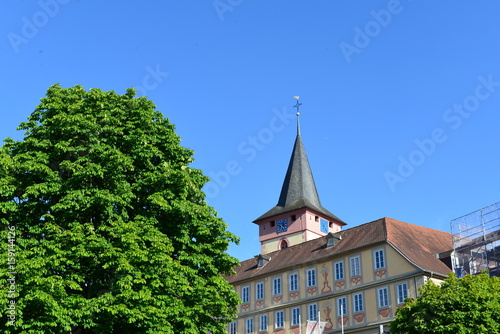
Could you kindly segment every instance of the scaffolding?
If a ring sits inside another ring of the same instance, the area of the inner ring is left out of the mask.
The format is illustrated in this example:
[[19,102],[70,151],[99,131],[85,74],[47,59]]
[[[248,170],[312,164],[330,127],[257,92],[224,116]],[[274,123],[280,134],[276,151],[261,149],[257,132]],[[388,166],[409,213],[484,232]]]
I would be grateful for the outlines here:
[[484,271],[488,271],[491,276],[500,276],[500,202],[494,204],[451,221],[451,228],[453,240],[453,246],[454,250],[453,263],[454,270],[459,278],[467,274],[478,274]]

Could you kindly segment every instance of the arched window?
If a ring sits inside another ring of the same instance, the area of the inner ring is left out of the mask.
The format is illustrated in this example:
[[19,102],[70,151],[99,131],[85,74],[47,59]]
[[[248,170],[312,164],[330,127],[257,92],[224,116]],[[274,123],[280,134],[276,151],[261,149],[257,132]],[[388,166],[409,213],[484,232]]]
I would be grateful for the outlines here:
[[288,243],[284,238],[281,242],[280,247],[280,249],[283,249],[288,248]]

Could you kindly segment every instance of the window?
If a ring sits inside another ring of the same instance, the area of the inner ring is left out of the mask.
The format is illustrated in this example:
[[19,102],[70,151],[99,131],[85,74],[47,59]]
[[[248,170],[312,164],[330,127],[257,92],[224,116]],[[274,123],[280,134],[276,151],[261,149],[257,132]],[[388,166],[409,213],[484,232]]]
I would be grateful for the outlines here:
[[264,283],[257,283],[256,286],[256,300],[260,300],[264,299]]
[[340,316],[346,315],[347,313],[346,297],[342,297],[337,299],[337,315]]
[[309,269],[311,270],[307,270],[307,287],[315,286],[316,284],[316,270],[314,269]]
[[363,305],[363,294],[361,293],[357,294],[354,294],[353,297],[353,312],[362,312],[364,308]]
[[379,269],[385,267],[384,252],[383,250],[377,250],[379,251],[375,251],[374,256],[375,254],[375,269]]
[[308,307],[308,320],[312,321],[316,321],[319,319],[317,319],[318,317],[317,304],[309,304]]
[[284,311],[277,311],[275,314],[275,328],[283,328],[284,326]]
[[344,279],[344,273],[343,266],[343,262],[339,262],[335,263],[335,279],[338,280]]
[[280,244],[280,249],[283,249],[288,248],[288,242],[284,239],[283,239]]
[[300,325],[300,308],[298,307],[291,309],[291,325],[293,326]]
[[260,315],[259,324],[259,331],[267,331],[268,327],[267,315]]
[[277,279],[273,279],[273,295],[280,295],[281,293],[281,278],[275,278]]
[[294,291],[298,290],[298,274],[291,274],[289,277],[289,289],[290,291]]
[[249,334],[253,333],[253,318],[247,318],[245,322],[245,333]]
[[386,307],[389,305],[388,294],[388,290],[387,288],[383,288],[378,290],[378,303],[380,308],[382,307]]
[[350,258],[350,263],[351,277],[358,276],[360,275],[360,260],[359,256],[354,257]]
[[237,331],[236,322],[233,322],[229,323],[228,329],[228,333],[231,334],[237,334]]
[[246,286],[242,288],[242,293],[241,300],[242,298],[242,303],[248,303],[249,301],[249,288],[250,287]]
[[403,284],[397,285],[397,293],[398,297],[397,300],[398,304],[404,303],[404,301],[407,297],[408,299],[408,291],[407,284],[405,283]]

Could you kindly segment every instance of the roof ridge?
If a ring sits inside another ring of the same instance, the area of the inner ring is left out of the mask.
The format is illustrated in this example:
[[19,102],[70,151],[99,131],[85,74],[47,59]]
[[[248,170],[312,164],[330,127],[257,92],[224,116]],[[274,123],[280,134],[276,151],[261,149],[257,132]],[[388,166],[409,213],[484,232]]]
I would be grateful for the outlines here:
[[358,225],[354,226],[342,231],[343,232],[344,232],[357,228],[362,227],[362,226],[378,222],[379,221],[381,221],[388,217],[383,217],[378,219],[377,219]]
[[383,217],[390,223],[400,223],[411,226],[413,228],[417,228],[423,230],[423,229],[428,230],[435,232],[438,232],[447,234],[451,234],[452,233],[433,228],[415,224],[395,219],[388,217]]

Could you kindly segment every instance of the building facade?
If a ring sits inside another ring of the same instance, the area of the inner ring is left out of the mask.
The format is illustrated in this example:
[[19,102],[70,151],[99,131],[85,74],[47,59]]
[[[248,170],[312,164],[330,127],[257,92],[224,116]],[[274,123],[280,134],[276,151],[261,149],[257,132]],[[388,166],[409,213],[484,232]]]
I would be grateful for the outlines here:
[[253,221],[259,226],[259,237],[261,244],[261,254],[252,259],[241,262],[233,276],[227,278],[241,298],[238,318],[227,327],[230,334],[251,333],[306,333],[307,320],[325,322],[325,333],[347,333],[372,334],[388,330],[388,325],[393,318],[398,307],[402,306],[406,297],[416,298],[420,286],[430,279],[440,281],[451,271],[448,259],[437,256],[452,249],[451,234],[387,218],[381,219],[348,229],[342,229],[347,224],[321,205],[298,126],[297,136],[288,168],[277,205]]

